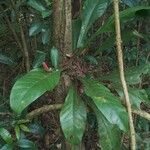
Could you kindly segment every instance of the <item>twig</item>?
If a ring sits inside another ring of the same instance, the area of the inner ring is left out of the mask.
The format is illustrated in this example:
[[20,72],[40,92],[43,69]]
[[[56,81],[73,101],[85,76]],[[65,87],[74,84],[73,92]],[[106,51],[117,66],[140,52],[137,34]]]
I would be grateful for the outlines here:
[[133,113],[142,117],[150,121],[150,114],[142,110],[137,110],[133,109],[132,111]]
[[40,108],[38,108],[34,110],[27,114],[26,118],[30,120],[39,115],[50,111],[52,110],[56,110],[61,108],[63,104],[55,104],[51,105],[46,105]]
[[29,55],[26,41],[25,36],[23,29],[22,24],[19,24],[20,28],[20,32],[23,46],[24,53],[25,63],[26,71],[29,72],[30,68]]
[[9,112],[0,112],[0,116],[8,116],[6,115],[11,116],[13,115]]
[[113,0],[114,4],[115,21],[116,35],[116,42],[118,58],[118,63],[119,67],[120,77],[123,89],[126,102],[127,109],[129,118],[129,123],[131,139],[131,150],[136,150],[136,143],[135,132],[133,120],[132,114],[131,105],[130,101],[129,96],[127,85],[125,78],[124,69],[123,59],[123,55],[121,43],[122,42],[121,39],[121,31],[120,27],[119,10],[119,1],[117,0]]

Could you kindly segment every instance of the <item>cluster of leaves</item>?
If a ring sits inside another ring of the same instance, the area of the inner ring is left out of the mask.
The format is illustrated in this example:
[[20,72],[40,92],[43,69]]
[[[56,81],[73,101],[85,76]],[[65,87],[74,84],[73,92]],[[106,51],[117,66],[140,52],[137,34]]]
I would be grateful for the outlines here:
[[[83,93],[80,93],[77,85],[73,81],[71,84],[60,113],[60,123],[66,140],[73,145],[77,145],[81,143],[86,126],[87,120],[87,112],[89,108],[94,112],[97,119],[100,148],[105,150],[116,149],[123,149],[124,146],[121,142],[122,133],[128,134],[129,129],[128,124],[128,116],[122,101],[124,97],[119,78],[118,70],[113,69],[113,71],[108,74],[98,75],[93,80],[93,74],[89,74],[82,78],[78,79],[83,88]],[[10,106],[16,116],[24,114],[27,114],[27,108],[36,100],[47,91],[52,92],[55,87],[59,84],[61,76],[62,68],[58,68],[59,59],[58,50],[51,45],[50,38],[51,33],[50,28],[51,24],[50,20],[52,11],[51,7],[51,3],[46,1],[42,2],[38,0],[27,0],[24,5],[25,5],[31,9],[34,16],[38,15],[41,16],[37,19],[32,20],[29,30],[29,36],[34,37],[39,36],[44,46],[51,47],[49,60],[53,67],[51,70],[45,70],[40,67],[46,57],[46,53],[38,51],[32,66],[34,69],[16,81],[11,91],[10,98]],[[106,35],[104,42],[91,52],[84,57],[87,60],[98,68],[102,54],[108,53],[110,58],[113,51],[115,38],[114,33],[114,15],[110,16],[101,27],[100,27],[93,33],[89,32],[94,23],[105,14],[107,8],[112,6],[111,1],[107,0],[97,0],[93,2],[92,0],[85,0],[83,6],[80,17],[72,21],[73,23],[73,47],[74,51],[78,50],[79,55],[87,48],[91,47],[96,38],[104,34]],[[145,79],[149,78],[150,72],[150,63],[144,64],[138,67],[134,67],[126,69],[126,78],[129,88],[129,93],[133,109],[134,108],[140,111],[142,102],[148,106],[150,103],[147,92],[149,87],[145,89],[141,86]],[[127,5],[126,9],[120,12],[120,18],[122,23],[125,23],[122,26],[123,31],[122,36],[125,43],[131,42],[131,40],[136,41],[137,38],[140,38],[149,44],[148,42],[149,37],[132,29],[132,27],[128,27],[128,32],[124,30],[128,22],[140,20],[144,17],[149,16],[150,6],[143,6],[139,5],[140,1],[122,0],[122,3]],[[13,149],[14,146],[19,146],[23,148],[27,148],[36,149],[36,146],[30,141],[25,138],[21,131],[34,133],[26,126],[26,122],[20,122],[20,120],[13,124],[17,142],[16,145],[14,139],[9,132],[9,131],[4,128],[0,128],[0,135],[5,143],[2,149]],[[12,63],[11,59],[3,55],[0,55],[0,62],[7,64],[8,62]],[[130,59],[128,63],[131,63]]]

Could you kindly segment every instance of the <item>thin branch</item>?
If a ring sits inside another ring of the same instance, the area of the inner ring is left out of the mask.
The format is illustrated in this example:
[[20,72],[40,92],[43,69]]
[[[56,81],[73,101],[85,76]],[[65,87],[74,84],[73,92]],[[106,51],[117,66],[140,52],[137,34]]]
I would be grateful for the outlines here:
[[137,110],[133,109],[132,111],[133,113],[142,117],[150,121],[150,114],[142,110]]
[[13,115],[9,112],[0,112],[0,116],[11,116]]
[[30,68],[29,54],[26,41],[25,35],[23,29],[22,24],[19,23],[20,31],[21,37],[23,48],[24,53],[23,51],[24,55],[25,63],[26,71],[29,72]]
[[54,110],[61,109],[63,104],[54,104],[52,105],[46,105],[40,108],[38,108],[34,110],[27,114],[26,118],[30,120],[36,117],[37,116],[42,115],[40,114],[46,113],[52,110]]
[[124,94],[127,108],[129,120],[130,133],[131,137],[131,150],[136,150],[136,143],[135,132],[133,120],[132,114],[131,105],[130,101],[129,96],[127,85],[125,78],[124,70],[123,55],[121,43],[122,43],[121,38],[121,30],[120,26],[119,11],[119,1],[117,0],[113,0],[114,4],[115,21],[116,35],[116,43],[117,49],[118,61],[120,76],[121,81],[124,93]]

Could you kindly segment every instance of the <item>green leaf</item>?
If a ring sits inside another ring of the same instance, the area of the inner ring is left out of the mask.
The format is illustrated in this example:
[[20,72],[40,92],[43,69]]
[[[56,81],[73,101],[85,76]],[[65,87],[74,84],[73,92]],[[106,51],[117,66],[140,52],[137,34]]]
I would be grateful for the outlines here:
[[[150,7],[148,6],[135,6],[137,7],[128,8],[120,12],[120,18],[121,22],[125,22],[124,23],[134,18],[135,18],[137,13],[142,10],[145,11],[150,10]],[[108,20],[102,27],[101,31],[105,32],[114,31],[114,26],[115,22],[114,15],[112,15]]]
[[13,145],[9,144],[5,144],[0,150],[13,150]]
[[9,57],[5,55],[1,54],[0,55],[0,63],[1,63],[12,66],[13,65],[16,63]]
[[[137,7],[128,8],[122,11],[120,11],[120,19],[122,23],[127,23],[125,22],[130,21],[137,16],[138,12],[142,11],[141,10],[145,12],[146,10],[146,12],[150,10],[150,7],[148,6],[135,6]],[[109,32],[114,32],[115,28],[114,26],[115,22],[114,15],[110,16],[109,18],[104,25],[99,28],[95,33],[96,34],[93,34],[89,40],[90,41],[91,41],[97,36],[102,33]]]
[[21,114],[22,111],[29,105],[43,94],[47,91],[52,91],[58,83],[59,81],[60,76],[60,72],[58,71],[54,71],[49,73],[44,71],[45,70],[38,69],[34,69],[17,81],[14,85],[11,91],[10,98],[10,105],[14,112]]
[[96,106],[93,105],[92,107],[96,115],[98,124],[98,133],[100,138],[99,139],[99,144],[101,145],[101,149],[104,150],[120,150],[121,148],[121,132],[117,126],[112,124],[111,125],[109,121],[107,121],[107,120],[102,114],[96,107]]
[[8,130],[4,129],[5,128],[0,128],[0,135],[1,137],[6,143],[11,144],[13,141],[13,139],[11,135]]
[[72,33],[73,39],[72,37],[73,41],[73,50],[76,50],[77,46],[77,44],[80,32],[81,26],[81,22],[82,24],[80,17],[79,19],[73,20],[72,23]]
[[77,48],[83,47],[84,45],[84,44],[86,37],[87,33],[91,26],[97,19],[103,15],[107,8],[108,4],[108,0],[95,0],[94,2],[91,0],[86,0],[84,4],[81,16],[82,22],[81,29],[77,45]]
[[58,49],[54,47],[53,47],[50,52],[51,60],[52,64],[55,69],[58,69],[59,57]]
[[25,132],[30,132],[30,130],[26,125],[22,124],[21,123],[20,128],[21,130]]
[[52,11],[50,10],[45,10],[47,11],[42,11],[41,16],[42,14],[42,18],[44,18],[49,17],[52,13]]
[[42,136],[44,135],[45,131],[45,130],[40,124],[36,123],[32,124],[29,124],[29,128],[30,132],[34,134],[38,134]]
[[42,30],[42,43],[44,44],[48,44],[48,43],[50,39],[50,30],[47,28],[46,28]]
[[28,0],[27,3],[29,5],[38,11],[42,12],[46,11],[46,9],[40,1],[41,0]]
[[126,132],[127,130],[128,132],[128,117],[127,113],[125,109],[122,105],[119,99],[111,93],[109,89],[95,81],[90,79],[85,78],[82,82],[83,82],[85,93],[88,96],[92,99],[97,108],[106,118],[111,124],[115,124],[122,130]]
[[43,25],[41,22],[34,22],[36,23],[32,23],[29,29],[29,36],[33,36],[36,35],[42,31]]
[[35,144],[31,141],[26,139],[22,139],[17,142],[19,143],[17,143],[19,147],[24,148],[29,148],[33,150],[36,150],[37,149]]
[[140,0],[122,0],[122,2],[130,7],[132,7],[136,5],[138,5],[139,1]]
[[41,51],[37,51],[35,57],[33,64],[33,67],[34,69],[40,67],[45,60],[46,56],[46,53]]
[[86,106],[85,108],[84,104],[77,93],[77,91],[72,87],[70,87],[68,94],[65,100],[65,102],[61,111],[60,116],[60,120],[62,129],[66,138],[69,143],[74,144],[79,144],[81,142],[83,134],[85,129],[86,117]]
[[[146,92],[144,89],[140,90],[142,89],[130,88],[129,89],[129,95],[132,106],[133,107],[139,109],[140,109],[140,104],[143,102],[149,105],[150,105],[150,101]],[[124,94],[122,90],[123,89],[119,89],[117,88],[119,87],[115,88],[116,89],[118,93],[122,100],[123,98],[124,100]]]
[[21,131],[20,133],[20,128],[17,124],[17,126],[15,126],[14,131],[15,129],[15,134],[18,141],[20,139]]
[[[131,67],[126,69],[125,72],[125,76],[126,80],[129,85],[141,83],[142,75],[148,74],[150,70],[150,63],[146,63],[148,64],[141,65],[137,67]],[[103,76],[100,77],[100,80],[106,80],[111,81],[116,84],[121,84],[119,75],[119,71],[117,70],[114,71],[107,75]]]
[[[107,38],[96,51],[95,54],[97,54],[102,51],[105,51],[111,48],[115,45],[115,39],[116,41],[115,36],[113,33],[110,35],[111,36]],[[122,34],[122,38],[123,44],[128,43],[126,42],[130,42],[137,37],[135,35],[134,32],[135,31],[123,31]]]

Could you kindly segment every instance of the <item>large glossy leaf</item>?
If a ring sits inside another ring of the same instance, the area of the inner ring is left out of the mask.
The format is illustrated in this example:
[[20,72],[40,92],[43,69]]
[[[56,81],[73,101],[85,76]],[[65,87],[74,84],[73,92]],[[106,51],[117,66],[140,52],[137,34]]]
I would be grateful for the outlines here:
[[95,81],[90,79],[85,78],[82,82],[83,82],[85,93],[88,96],[92,99],[97,108],[106,118],[111,124],[116,124],[121,130],[126,131],[128,130],[128,117],[127,113],[125,109],[122,105],[119,99],[111,93],[109,89]]
[[33,70],[24,76],[15,83],[11,91],[10,100],[10,105],[13,110],[17,113],[19,114],[29,105],[39,97],[47,91],[49,91],[53,90],[58,83],[59,81],[60,76],[60,72],[59,71],[55,71],[48,73],[50,72],[46,72],[40,69],[36,69],[34,70]]
[[81,29],[78,41],[77,47],[79,48],[84,46],[84,41],[86,37],[88,31],[92,24],[100,17],[101,17],[107,8],[108,4],[108,0],[93,0],[95,1],[90,0],[86,0],[83,7],[82,14],[81,19],[82,17],[82,22]]
[[60,114],[60,120],[62,129],[66,138],[69,143],[74,144],[79,144],[81,142],[83,134],[85,129],[86,117],[86,109],[83,102],[82,101],[76,91],[73,87],[70,87],[67,97],[66,96],[65,102]]
[[93,109],[95,113],[97,118],[98,126],[99,142],[100,146],[102,150],[120,150],[121,148],[121,132],[117,126],[110,123],[102,114],[96,107],[94,104],[90,104],[92,105],[92,109]]

